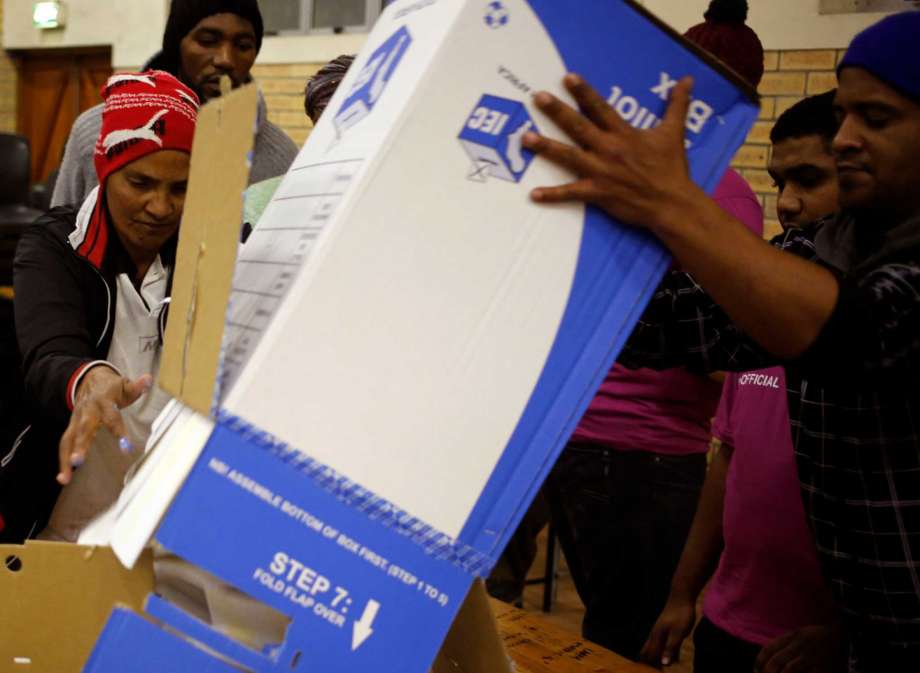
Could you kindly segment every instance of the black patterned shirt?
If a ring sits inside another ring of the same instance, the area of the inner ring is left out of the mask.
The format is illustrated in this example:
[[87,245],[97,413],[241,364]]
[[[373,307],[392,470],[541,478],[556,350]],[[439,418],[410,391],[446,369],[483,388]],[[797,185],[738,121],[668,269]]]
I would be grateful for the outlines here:
[[[749,370],[785,364],[791,428],[803,499],[825,575],[849,623],[852,670],[874,670],[897,658],[920,668],[920,394],[920,246],[879,256],[869,269],[840,276],[841,292],[836,310],[815,344],[795,362],[780,363],[742,333],[687,273],[671,272],[659,288],[620,357],[622,365],[660,368],[687,366],[700,372]],[[772,242],[783,251],[820,263],[814,240],[821,225],[785,233]]]

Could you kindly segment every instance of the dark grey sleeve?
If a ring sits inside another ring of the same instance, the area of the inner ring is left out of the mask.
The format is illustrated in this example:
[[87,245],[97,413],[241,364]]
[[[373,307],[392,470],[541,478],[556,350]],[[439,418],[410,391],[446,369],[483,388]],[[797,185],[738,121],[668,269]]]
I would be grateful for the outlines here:
[[297,155],[299,150],[293,140],[281,129],[270,122],[265,122],[256,137],[253,152],[252,168],[250,172],[249,185],[286,174]]

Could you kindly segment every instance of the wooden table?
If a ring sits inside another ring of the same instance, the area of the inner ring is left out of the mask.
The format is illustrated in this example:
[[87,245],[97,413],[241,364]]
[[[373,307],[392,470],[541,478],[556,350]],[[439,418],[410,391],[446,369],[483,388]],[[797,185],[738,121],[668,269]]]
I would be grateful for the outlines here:
[[651,673],[654,669],[628,660],[595,644],[585,641],[578,635],[557,626],[536,615],[513,607],[508,604],[492,599],[491,606],[497,620],[499,632],[509,656],[513,659],[520,673]]

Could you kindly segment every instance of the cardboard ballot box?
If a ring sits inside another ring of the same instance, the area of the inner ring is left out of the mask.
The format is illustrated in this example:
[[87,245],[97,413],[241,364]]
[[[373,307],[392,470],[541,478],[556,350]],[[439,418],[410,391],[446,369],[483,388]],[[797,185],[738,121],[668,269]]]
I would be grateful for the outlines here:
[[[75,673],[83,669],[103,628],[119,642],[119,654],[125,659],[112,661],[113,670],[132,671],[131,637],[139,637],[138,652],[150,651],[154,642],[163,645],[162,656],[146,657],[141,670],[173,671],[173,649],[183,650],[189,661],[202,667],[187,670],[202,671],[235,671],[239,669],[204,652],[198,646],[169,635],[152,620],[138,615],[147,606],[149,615],[164,615],[169,622],[171,609],[165,602],[151,595],[155,587],[153,555],[148,549],[130,570],[123,568],[110,549],[63,543],[31,541],[24,545],[0,545],[0,595],[4,596],[0,616],[0,670],[25,673]],[[483,584],[474,585],[457,618],[432,670],[438,673],[508,670],[508,662],[494,628],[494,622]],[[230,650],[245,653],[247,649],[222,636],[218,641]],[[186,615],[182,618],[193,624],[194,619]]]
[[[191,657],[200,656],[201,670],[227,670],[225,663],[208,657],[191,644],[171,641],[159,627],[129,611],[142,609],[154,586],[153,557],[148,551],[130,571],[122,567],[109,549],[76,545],[31,541],[25,545],[0,545],[0,592],[4,597],[4,610],[0,611],[0,670],[27,673],[68,673],[82,668],[113,609],[117,610],[108,630],[115,633],[123,623],[138,622],[139,628],[127,630],[170,644],[167,649],[187,647]],[[517,663],[517,670],[534,673],[557,668],[575,673],[587,665],[594,670],[625,671],[641,668],[595,646],[583,643],[575,636],[512,607],[487,598],[482,582],[474,584],[435,660],[431,673],[488,672],[507,670],[509,658]],[[169,658],[158,663],[171,671]],[[121,662],[119,670],[127,670],[129,662]]]
[[199,670],[205,659],[254,671],[392,672],[423,673],[429,669],[477,578],[487,575],[613,362],[670,260],[653,238],[580,204],[537,206],[528,197],[534,186],[567,182],[572,176],[522,148],[521,137],[530,129],[560,139],[560,132],[531,104],[531,93],[546,89],[568,99],[560,84],[566,71],[579,71],[631,124],[648,129],[660,120],[674,82],[688,74],[697,81],[687,125],[687,152],[694,180],[712,191],[757,115],[753,94],[629,1],[585,0],[576,7],[556,0],[400,0],[389,6],[235,262],[244,151],[231,153],[233,107],[247,95],[243,90],[203,108],[197,132],[161,381],[179,400],[158,419],[152,450],[118,504],[92,532],[129,565],[152,536],[168,550],[291,618],[284,641],[255,652],[160,600],[149,601],[146,611],[172,627],[168,632],[124,610],[113,616],[86,671],[114,671],[130,652],[133,670]]
[[30,541],[25,545],[0,545],[0,594],[2,601],[0,612],[0,670],[21,673],[69,673],[81,670],[115,604],[139,611],[153,588],[153,568],[151,552],[145,552],[130,571],[120,564],[110,549],[80,546],[60,543]]

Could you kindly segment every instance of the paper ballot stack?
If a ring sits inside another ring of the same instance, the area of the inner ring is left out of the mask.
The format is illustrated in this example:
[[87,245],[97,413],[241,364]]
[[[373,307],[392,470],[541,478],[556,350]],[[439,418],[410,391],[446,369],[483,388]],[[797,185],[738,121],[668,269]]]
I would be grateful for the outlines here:
[[[754,95],[630,2],[610,0],[400,0],[389,6],[238,257],[229,303],[212,420],[187,409],[175,410],[148,462],[146,482],[131,493],[144,515],[125,503],[111,541],[120,558],[129,563],[154,531],[160,545],[292,618],[285,640],[261,651],[243,650],[209,628],[156,601],[149,609],[175,629],[168,633],[125,611],[116,612],[86,671],[198,670],[204,654],[195,641],[249,671],[362,671],[427,672],[475,578],[487,575],[624,343],[670,260],[655,240],[584,205],[538,206],[528,198],[532,187],[569,182],[571,176],[521,147],[527,130],[562,139],[559,130],[531,104],[532,93],[546,89],[568,100],[560,81],[569,70],[582,74],[632,125],[650,129],[661,118],[675,81],[689,74],[697,81],[686,132],[693,178],[708,191],[715,187],[758,113]],[[131,643],[133,668],[126,668],[122,643]]]

